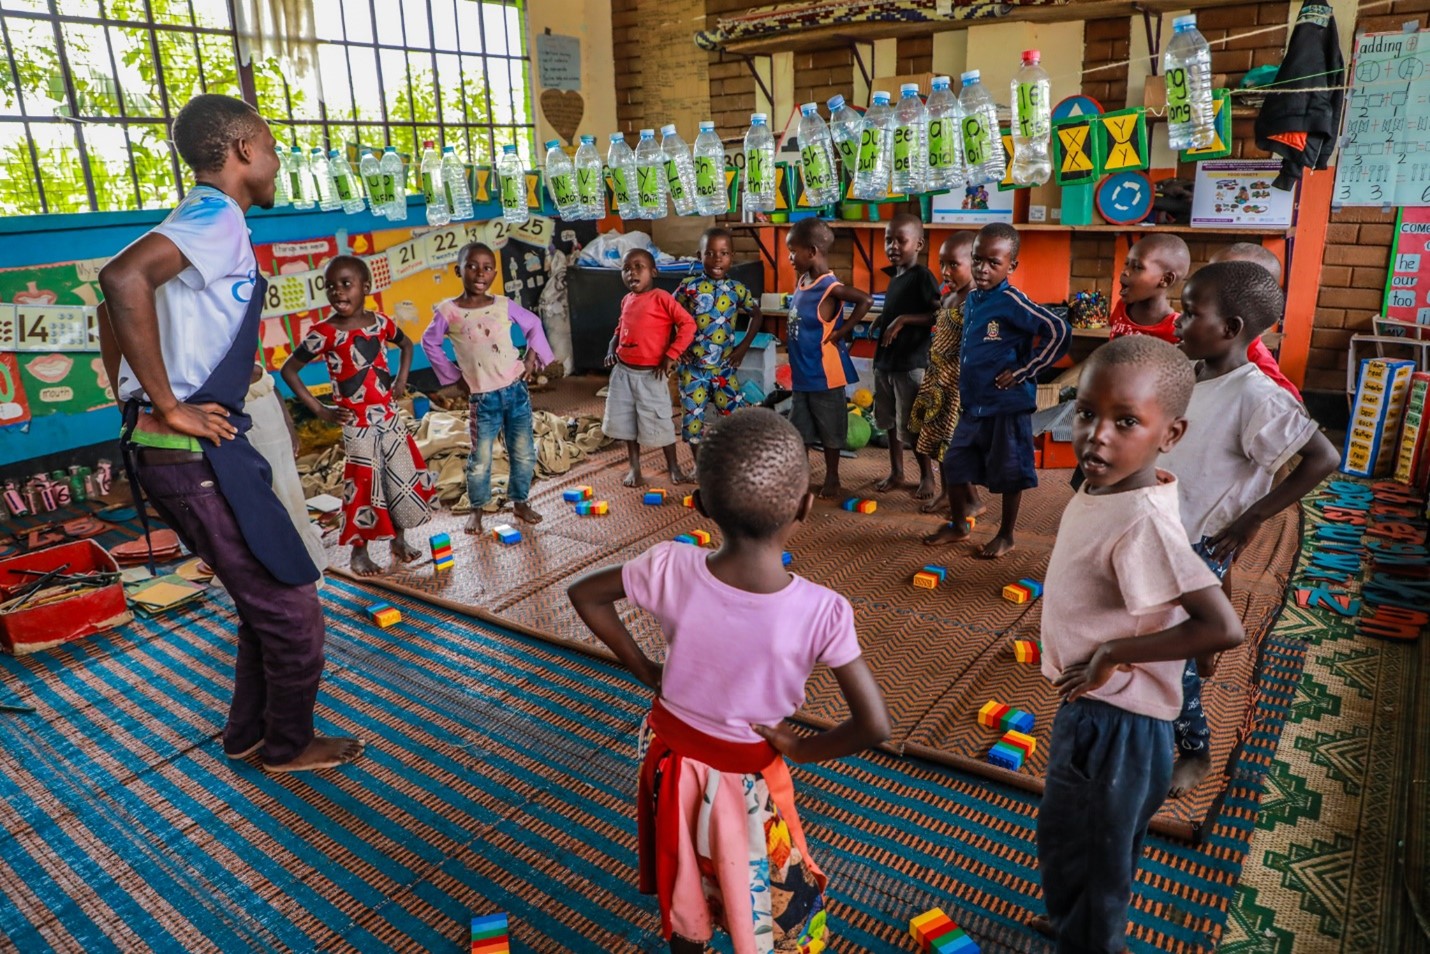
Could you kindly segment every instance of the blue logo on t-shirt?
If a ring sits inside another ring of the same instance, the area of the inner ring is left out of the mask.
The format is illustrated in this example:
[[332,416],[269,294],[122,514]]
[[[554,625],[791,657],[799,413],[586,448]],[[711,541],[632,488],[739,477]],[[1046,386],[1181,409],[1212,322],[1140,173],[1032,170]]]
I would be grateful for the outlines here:
[[[235,283],[232,287],[231,292],[235,300],[242,303],[246,303],[250,301],[253,288],[256,284],[257,273],[256,269],[249,271],[246,280]],[[245,291],[240,291],[243,289],[248,289]]]

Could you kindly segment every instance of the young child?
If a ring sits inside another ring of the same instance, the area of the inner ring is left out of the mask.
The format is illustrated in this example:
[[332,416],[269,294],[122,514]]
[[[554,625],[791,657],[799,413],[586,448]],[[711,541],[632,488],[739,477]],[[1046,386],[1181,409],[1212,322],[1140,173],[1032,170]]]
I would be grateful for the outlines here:
[[1112,309],[1109,319],[1109,338],[1115,338],[1130,334],[1148,334],[1175,345],[1177,312],[1172,309],[1169,300],[1170,290],[1187,276],[1190,269],[1190,252],[1185,242],[1179,236],[1167,234],[1151,234],[1143,237],[1129,249],[1119,280],[1119,296]]
[[[1246,242],[1238,242],[1226,246],[1212,256],[1210,263],[1237,261],[1251,262],[1264,267],[1280,287],[1282,277],[1282,265],[1276,255],[1262,245]],[[1282,372],[1276,359],[1258,335],[1250,344],[1247,356],[1248,360],[1259,368],[1270,379],[1300,402],[1302,397],[1298,389]]]
[[[1298,401],[1248,361],[1247,348],[1280,317],[1285,304],[1277,280],[1259,264],[1237,261],[1207,265],[1189,279],[1182,295],[1183,313],[1177,325],[1183,353],[1197,363],[1196,382],[1186,414],[1189,424],[1188,436],[1161,458],[1160,466],[1176,475],[1180,494],[1180,515],[1188,538],[1230,591],[1230,564],[1268,518],[1297,502],[1338,465],[1339,455]],[[1169,794],[1176,798],[1195,787],[1210,770],[1209,729],[1201,704],[1198,660],[1185,663],[1184,702],[1176,727],[1177,761]],[[1273,487],[1273,474],[1299,453],[1302,460],[1281,483]],[[1215,660],[1203,659],[1199,670],[1209,676]]]
[[976,509],[975,484],[1003,496],[999,533],[978,554],[984,559],[997,559],[1012,550],[1022,490],[1038,486],[1030,419],[1036,404],[1036,376],[1065,354],[1071,339],[1070,325],[1011,286],[1007,277],[1017,268],[1020,243],[1017,231],[1011,225],[996,223],[982,227],[974,244],[972,272],[974,287],[964,301],[959,385],[962,411],[944,461],[944,480],[949,500],[950,522],[922,541],[929,546],[941,546],[965,540],[971,532],[965,521]]
[[626,443],[630,468],[622,483],[628,487],[643,487],[646,482],[641,469],[641,444],[663,448],[668,475],[674,483],[687,483],[692,480],[678,465],[667,377],[671,367],[688,349],[695,337],[695,322],[667,291],[655,288],[656,264],[653,255],[645,249],[634,249],[627,254],[622,267],[623,280],[631,292],[623,298],[620,317],[605,359],[606,366],[612,368],[602,425],[606,436]]
[[[844,386],[858,380],[848,353],[847,339],[873,302],[870,295],[842,284],[828,267],[827,256],[834,234],[827,224],[816,219],[801,219],[786,234],[786,245],[798,279],[787,317],[787,345],[793,393],[790,418],[808,446],[822,444],[826,474],[818,495],[823,499],[843,495],[839,480],[840,454],[846,443],[848,422]],[[848,318],[841,321],[842,309],[846,301],[854,306]]]
[[[929,364],[930,330],[939,301],[939,287],[931,271],[918,261],[925,244],[923,223],[917,215],[901,212],[890,221],[885,231],[885,252],[891,264],[884,272],[890,276],[882,312],[871,330],[877,342],[873,362],[876,425],[889,433],[890,475],[875,486],[881,492],[904,485],[904,446],[912,444],[910,422],[912,408]],[[918,499],[931,499],[936,491],[931,457],[914,447],[921,479],[914,495]]]
[[[929,356],[929,370],[923,378],[911,412],[911,419],[917,433],[916,452],[942,460],[959,418],[959,355],[963,330],[962,304],[972,286],[972,250],[976,236],[972,231],[959,231],[945,240],[939,250],[940,272],[945,291],[935,322]],[[944,485],[940,467],[938,496],[919,507],[922,513],[935,513],[947,506],[947,489]]]
[[[713,227],[702,233],[700,249],[703,274],[686,278],[673,294],[677,302],[695,317],[695,341],[676,367],[682,407],[682,433],[685,442],[690,445],[698,471],[702,431],[718,417],[730,414],[743,403],[736,371],[748,351],[755,336],[763,330],[763,318],[759,305],[746,285],[727,276],[733,260],[733,235],[727,228]],[[749,326],[737,345],[735,322],[740,311],[745,311]],[[713,404],[714,413],[706,414]]]
[[[421,553],[405,541],[405,532],[430,520],[430,503],[435,494],[435,480],[392,407],[393,394],[404,394],[413,353],[412,343],[388,316],[366,310],[365,302],[372,285],[368,266],[360,258],[344,255],[333,258],[325,271],[325,289],[333,315],[314,325],[280,370],[284,381],[310,413],[329,423],[342,423],[345,454],[343,520],[338,543],[354,547],[349,568],[363,577],[381,572],[368,553],[369,543],[390,539],[393,557],[406,564],[418,558]],[[322,355],[332,380],[335,407],[319,403],[299,377],[300,368]],[[400,365],[395,381],[388,367],[385,349],[390,343],[400,348]]]
[[[468,497],[472,510],[464,532],[479,535],[483,528],[482,508],[491,500],[492,449],[496,436],[502,433],[510,466],[507,490],[515,516],[529,523],[539,523],[543,517],[529,505],[529,495],[536,462],[530,397],[526,381],[554,360],[539,317],[508,298],[487,292],[497,274],[496,254],[486,245],[475,241],[461,248],[454,270],[462,282],[463,294],[435,305],[433,320],[420,342],[442,386],[461,382],[469,394],[469,426],[472,448],[466,467]],[[512,341],[511,324],[519,326],[529,346],[524,360]],[[456,364],[443,352],[443,338],[451,337]]]
[[1171,774],[1172,721],[1181,703],[1181,671],[1186,657],[1229,649],[1244,639],[1239,621],[1215,577],[1186,544],[1178,513],[1178,479],[1157,469],[1158,454],[1171,450],[1189,426],[1182,416],[1194,384],[1190,366],[1173,346],[1148,335],[1116,339],[1094,352],[1081,371],[1072,441],[1087,479],[1062,516],[1046,575],[1042,625],[1042,669],[1064,700],[1053,723],[1035,842],[1049,923],[1058,951],[1123,952],[1126,948],[1127,909],[1148,823],[1165,797]]
[[[799,763],[834,760],[881,742],[889,735],[889,719],[878,687],[859,650],[851,604],[837,593],[786,572],[780,557],[790,535],[811,510],[808,464],[800,433],[773,411],[753,407],[720,419],[705,433],[695,506],[720,527],[723,543],[717,552],[673,542],[659,543],[631,562],[592,573],[570,586],[569,597],[582,620],[656,696],[641,732],[638,798],[640,890],[659,897],[664,933],[673,952],[701,952],[717,924],[732,935],[735,951],[824,949],[829,939],[822,891],[826,881],[805,842],[784,757]],[[805,684],[815,664],[831,666],[850,711],[849,719],[825,733],[797,734],[780,724],[803,704]],[[615,607],[622,598],[657,618],[668,642],[664,666],[643,655]]]

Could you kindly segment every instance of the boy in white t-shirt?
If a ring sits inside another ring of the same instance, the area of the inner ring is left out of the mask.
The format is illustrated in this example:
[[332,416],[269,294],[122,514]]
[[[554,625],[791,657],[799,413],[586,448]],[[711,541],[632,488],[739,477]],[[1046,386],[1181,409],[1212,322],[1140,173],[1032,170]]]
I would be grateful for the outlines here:
[[[1338,464],[1339,455],[1300,402],[1248,359],[1248,347],[1281,317],[1285,302],[1277,281],[1263,266],[1247,260],[1212,263],[1194,274],[1184,287],[1178,329],[1181,350],[1197,364],[1195,386],[1187,410],[1188,436],[1162,457],[1159,465],[1177,476],[1182,520],[1189,540],[1220,578],[1230,596],[1230,564],[1267,519],[1309,494]],[[1194,788],[1210,772],[1209,729],[1200,699],[1201,673],[1211,675],[1215,660],[1188,661],[1184,675],[1183,710],[1176,722],[1177,761],[1169,795],[1175,798]],[[1273,488],[1273,475],[1299,453],[1301,460],[1284,480]]]
[[1181,705],[1181,673],[1185,658],[1230,649],[1244,639],[1239,620],[1213,574],[1187,545],[1178,512],[1178,479],[1157,469],[1158,454],[1171,450],[1188,427],[1183,414],[1193,386],[1193,371],[1174,346],[1149,336],[1130,336],[1109,342],[1085,363],[1078,388],[1073,439],[1086,480],[1063,514],[1047,572],[1042,616],[1043,670],[1064,700],[1054,720],[1037,830],[1038,859],[1050,928],[1061,951],[1121,953],[1126,947],[1127,909],[1147,824],[1165,798],[1172,769],[1172,723]]

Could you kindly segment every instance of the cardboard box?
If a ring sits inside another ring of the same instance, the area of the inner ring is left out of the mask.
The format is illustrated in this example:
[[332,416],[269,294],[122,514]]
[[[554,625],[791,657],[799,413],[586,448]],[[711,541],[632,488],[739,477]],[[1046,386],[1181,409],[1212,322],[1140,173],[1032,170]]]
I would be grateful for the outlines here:
[[[77,589],[73,595],[57,602],[0,612],[0,648],[15,655],[39,651],[130,622],[134,618],[128,608],[122,586],[117,579],[113,584]],[[105,549],[92,540],[79,540],[0,561],[0,603],[9,602],[37,577],[22,570],[47,571],[63,567],[68,574],[118,572],[119,567]]]
[[1394,475],[1396,481],[1407,484],[1415,484],[1423,469],[1427,458],[1426,452],[1427,436],[1430,430],[1424,423],[1424,418],[1427,396],[1430,391],[1430,373],[1416,372],[1412,374],[1406,400],[1399,446]]
[[1347,474],[1369,477],[1387,476],[1394,467],[1398,448],[1397,441],[1411,376],[1415,369],[1415,361],[1367,357],[1361,362],[1359,382],[1344,445],[1341,470]]

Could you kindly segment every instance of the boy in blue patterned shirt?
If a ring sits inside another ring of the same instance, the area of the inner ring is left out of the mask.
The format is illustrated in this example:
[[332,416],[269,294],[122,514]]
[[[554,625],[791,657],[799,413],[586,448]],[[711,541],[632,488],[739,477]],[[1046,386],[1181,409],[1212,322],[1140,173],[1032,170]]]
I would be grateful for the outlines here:
[[[691,446],[697,469],[703,431],[719,416],[727,416],[743,403],[736,371],[764,324],[760,308],[747,286],[727,275],[733,259],[732,232],[715,226],[702,233],[700,250],[703,274],[687,277],[673,294],[677,302],[694,316],[696,329],[694,342],[676,366],[682,409],[682,438]],[[748,330],[736,345],[735,321],[742,310],[748,317]]]

